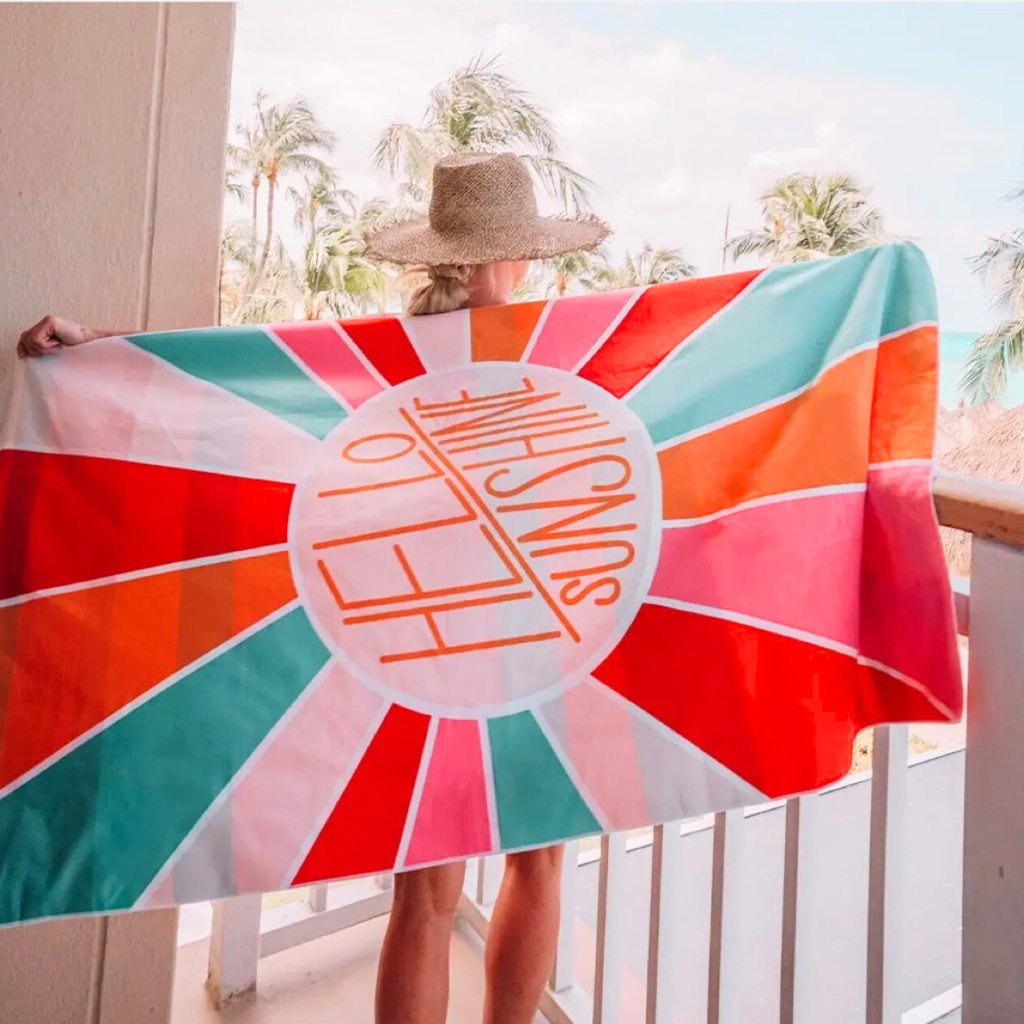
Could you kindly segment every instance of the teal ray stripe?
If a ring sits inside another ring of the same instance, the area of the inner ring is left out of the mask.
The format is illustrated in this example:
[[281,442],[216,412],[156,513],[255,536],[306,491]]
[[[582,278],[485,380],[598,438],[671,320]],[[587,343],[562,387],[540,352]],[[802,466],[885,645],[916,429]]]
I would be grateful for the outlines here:
[[53,915],[130,908],[202,814],[330,657],[300,607],[277,619],[139,706],[0,801],[0,923]]
[[512,849],[543,844],[601,831],[601,827],[570,779],[531,712],[526,712],[489,720],[488,726],[501,844],[503,848]]
[[137,335],[128,337],[132,343],[172,364],[189,374],[217,385],[322,439],[347,415],[346,410],[286,354],[265,331],[257,327],[240,326]]
[[667,441],[786,395],[808,385],[829,364],[850,351],[912,325],[937,319],[934,285],[924,255],[915,245],[902,244],[874,248],[843,258],[781,267],[764,274],[737,300],[678,350],[677,354],[630,397],[627,403],[647,426],[655,443]]

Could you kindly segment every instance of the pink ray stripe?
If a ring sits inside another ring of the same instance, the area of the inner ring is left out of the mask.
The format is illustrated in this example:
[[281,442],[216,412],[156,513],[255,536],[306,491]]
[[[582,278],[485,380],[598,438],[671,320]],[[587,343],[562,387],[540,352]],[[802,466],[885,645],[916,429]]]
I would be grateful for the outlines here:
[[571,371],[589,352],[635,294],[635,290],[591,294],[559,300],[551,306],[547,318],[528,358],[528,362]]
[[477,721],[440,719],[432,757],[428,768],[418,814],[405,862],[409,866],[491,851],[490,829],[479,729]]
[[[383,702],[336,663],[332,664],[320,679],[316,689],[274,739],[238,785],[231,797],[231,846],[236,892],[273,891],[290,884],[289,873],[307,838],[320,827],[322,814],[336,800],[338,787],[363,748],[367,734],[376,719]],[[205,841],[201,834],[195,844]]]
[[644,779],[638,758],[632,718],[627,705],[608,696],[598,685],[578,684],[571,687],[555,700],[540,707],[539,713],[555,735],[590,795],[596,802],[607,826],[616,831],[638,826],[649,821]]
[[174,906],[176,902],[175,897],[172,874],[167,873],[156,886],[146,892],[136,905],[136,909]]
[[383,386],[352,350],[347,342],[330,323],[321,321],[308,321],[274,325],[272,331],[306,366],[317,377],[353,410],[383,390]]
[[105,339],[63,353],[57,358],[30,361],[25,367],[24,387],[34,398],[23,402],[9,442],[10,446],[160,463],[297,482],[319,443],[315,438],[220,388],[184,373],[122,339]]
[[856,648],[860,622],[859,595],[864,492],[849,493],[824,494],[749,508],[710,522],[665,530],[651,594],[752,616],[829,639]]
[[459,310],[451,313],[433,316],[402,317],[400,322],[427,371],[432,372],[463,366],[471,363],[469,310]]
[[[939,536],[931,486],[932,467],[926,464],[882,466],[870,471],[864,513],[864,556],[861,580],[861,652],[864,657],[895,670],[921,683],[935,699],[958,715],[962,709],[962,691],[952,592]],[[899,580],[896,590],[886,581]]]

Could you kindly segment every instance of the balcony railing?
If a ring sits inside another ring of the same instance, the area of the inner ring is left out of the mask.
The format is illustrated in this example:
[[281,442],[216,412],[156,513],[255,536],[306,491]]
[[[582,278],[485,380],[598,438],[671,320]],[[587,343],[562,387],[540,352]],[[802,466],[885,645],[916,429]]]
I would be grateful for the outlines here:
[[[1024,490],[967,477],[939,474],[933,491],[941,524],[973,534],[971,583],[955,587],[958,629],[970,642],[965,782],[962,915],[962,984],[941,992],[910,1011],[904,1010],[902,920],[907,841],[908,727],[876,728],[870,777],[870,805],[865,996],[866,1024],[928,1024],[961,1009],[966,1024],[995,1024],[1024,1019],[1024,591]],[[600,852],[570,843],[563,867],[562,914],[556,960],[541,1011],[556,1024],[621,1024],[627,886],[625,879],[627,851],[650,845],[651,863],[645,1003],[645,1024],[666,1024],[679,1019],[672,984],[681,956],[680,930],[693,908],[681,905],[681,845],[686,835],[704,826],[675,821],[640,836],[612,835],[600,839]],[[214,905],[208,988],[221,1005],[255,990],[258,959],[388,912],[391,897],[387,878],[313,887],[306,900],[263,911],[260,896],[244,897]],[[782,893],[779,1024],[818,1024],[825,1019],[812,1005],[811,971],[817,950],[811,911],[821,795],[814,794],[786,800],[783,869],[778,881]],[[739,932],[744,914],[736,878],[747,823],[742,809],[713,815],[706,1014],[707,1024],[750,1024],[741,1014]],[[599,859],[594,961],[585,986],[577,975],[576,917],[579,870]],[[460,915],[483,938],[502,871],[500,856],[478,859],[468,874]]]

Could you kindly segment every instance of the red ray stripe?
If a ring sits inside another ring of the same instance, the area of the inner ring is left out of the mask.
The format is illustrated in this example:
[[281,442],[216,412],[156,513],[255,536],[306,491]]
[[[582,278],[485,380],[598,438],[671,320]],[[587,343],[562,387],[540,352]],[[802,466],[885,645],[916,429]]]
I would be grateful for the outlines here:
[[0,452],[0,599],[181,561],[285,543],[293,485],[206,472],[102,458],[6,449]]
[[393,705],[294,878],[293,885],[389,870],[395,865],[430,721],[430,717]]
[[745,625],[646,603],[619,645],[593,675],[601,681],[687,739],[771,798],[811,790],[841,778],[850,769],[853,740],[860,729],[883,722],[940,720],[941,716],[921,693],[886,674],[858,664],[852,657]]
[[426,373],[420,358],[405,332],[400,320],[394,316],[342,321],[340,325],[384,379],[393,386]]
[[744,290],[762,271],[756,271],[665,284],[648,290],[642,294],[606,342],[579,371],[579,375],[594,382],[620,398],[626,395],[684,340]]

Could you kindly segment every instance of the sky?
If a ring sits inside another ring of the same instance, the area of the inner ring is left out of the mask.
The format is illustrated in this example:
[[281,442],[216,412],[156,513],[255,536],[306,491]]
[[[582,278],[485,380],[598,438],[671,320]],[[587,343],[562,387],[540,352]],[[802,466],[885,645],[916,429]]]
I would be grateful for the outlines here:
[[732,233],[758,224],[757,197],[774,179],[795,171],[850,171],[870,187],[891,235],[914,240],[926,250],[937,280],[941,325],[950,330],[982,331],[996,320],[982,286],[965,262],[991,235],[1024,225],[1024,210],[1005,201],[1007,191],[1024,180],[1024,4],[788,4],[493,3],[481,2],[242,3],[238,10],[230,123],[248,120],[256,90],[262,87],[277,101],[303,96],[339,139],[331,158],[343,184],[363,199],[391,193],[394,182],[373,167],[372,151],[382,129],[392,121],[420,122],[432,87],[479,54],[498,57],[501,69],[545,106],[561,134],[563,156],[594,181],[593,208],[613,226],[612,255],[644,244],[681,248],[703,274],[720,272],[727,209]]

